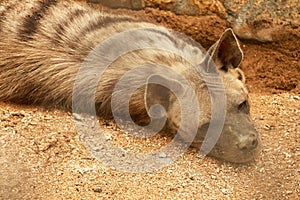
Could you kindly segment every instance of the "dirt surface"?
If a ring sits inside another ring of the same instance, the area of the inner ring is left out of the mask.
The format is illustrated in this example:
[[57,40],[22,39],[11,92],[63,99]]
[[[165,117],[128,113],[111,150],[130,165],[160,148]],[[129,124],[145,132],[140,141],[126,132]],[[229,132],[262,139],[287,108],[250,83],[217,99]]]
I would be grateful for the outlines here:
[[[261,44],[251,41],[242,41],[245,58],[242,67],[247,77],[247,84],[251,93],[252,105],[251,116],[262,137],[263,149],[260,157],[254,162],[244,165],[236,165],[208,157],[200,159],[196,150],[190,149],[175,163],[156,172],[146,173],[137,173],[121,172],[108,168],[93,158],[85,148],[80,140],[75,127],[72,114],[57,110],[46,110],[42,108],[32,106],[14,105],[8,103],[0,102],[0,181],[0,199],[99,199],[103,198],[118,199],[299,199],[300,195],[300,99],[299,95],[300,89],[299,79],[300,75],[299,46],[299,28],[295,28],[295,34],[287,38],[282,38],[282,42]],[[138,12],[119,10],[113,12],[128,13],[165,26],[187,34],[199,42],[207,49],[229,25],[221,19],[215,16],[194,17],[182,16],[177,16],[172,13],[153,9]],[[109,140],[130,145],[135,149],[143,149],[152,144],[164,145],[168,143],[167,138],[157,136],[148,141],[139,143],[131,143],[125,133],[118,131],[112,123],[99,122],[106,132],[113,135]]]

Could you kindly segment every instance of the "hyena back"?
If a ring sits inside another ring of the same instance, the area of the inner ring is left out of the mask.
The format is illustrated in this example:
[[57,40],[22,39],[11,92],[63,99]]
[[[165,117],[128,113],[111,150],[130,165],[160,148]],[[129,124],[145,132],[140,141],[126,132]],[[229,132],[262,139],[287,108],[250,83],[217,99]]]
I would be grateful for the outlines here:
[[[0,35],[1,57],[0,66],[1,90],[0,99],[22,103],[39,103],[47,105],[50,104],[62,105],[70,108],[71,100],[72,84],[66,85],[64,81],[69,80],[70,82],[74,81],[79,66],[91,50],[104,39],[113,34],[124,31],[131,28],[142,28],[148,25],[128,16],[118,16],[101,12],[97,12],[85,6],[67,1],[31,1],[24,3],[17,1],[8,1],[1,4],[0,24],[1,30]],[[14,87],[7,87],[7,83],[13,83]],[[55,77],[56,81],[49,77]],[[118,27],[114,27],[117,23]]]
[[[113,35],[134,29],[152,28],[157,29],[156,25],[132,17],[121,15],[116,15],[93,9],[84,4],[67,1],[57,1],[53,0],[43,1],[35,0],[23,2],[15,0],[0,2],[0,100],[21,103],[60,107],[72,111],[72,93],[77,73],[86,56],[101,42]],[[227,98],[226,102],[227,110],[225,124],[221,135],[211,155],[233,162],[246,162],[254,159],[259,151],[260,142],[258,134],[251,122],[249,115],[248,93],[245,86],[244,75],[238,67],[242,59],[242,53],[235,36],[229,28],[209,50],[208,53],[216,64],[216,69],[222,78],[226,91]],[[102,77],[96,92],[95,99],[97,114],[106,118],[112,117],[110,102],[115,84],[126,72],[137,66],[147,63],[154,63],[167,66],[180,73],[190,81],[199,100],[200,109],[204,112],[200,117],[198,133],[193,144],[197,146],[202,141],[208,128],[211,112],[209,108],[211,103],[208,89],[194,66],[175,55],[171,55],[167,52],[148,50],[140,50],[120,56],[105,72]],[[158,103],[165,106],[168,118],[167,125],[171,132],[177,130],[180,125],[180,107],[173,93],[159,86],[149,84],[149,87],[140,88],[132,97],[130,104],[130,113],[137,122],[147,123],[150,105]],[[166,30],[161,30],[156,33],[161,35],[161,40],[169,40],[177,48],[189,47],[194,50],[195,55],[201,54],[202,50],[195,47],[190,42],[182,41]],[[169,79],[166,74],[163,78],[176,85],[176,81]],[[86,84],[90,77],[84,77]],[[111,47],[112,51],[118,47]],[[123,108],[118,108],[121,113]],[[136,84],[134,79],[132,85]]]

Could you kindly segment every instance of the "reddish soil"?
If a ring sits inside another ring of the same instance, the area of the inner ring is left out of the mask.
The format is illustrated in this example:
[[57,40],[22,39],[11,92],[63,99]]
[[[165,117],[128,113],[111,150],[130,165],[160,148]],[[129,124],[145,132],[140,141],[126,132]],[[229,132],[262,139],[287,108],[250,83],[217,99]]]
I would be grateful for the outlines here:
[[[92,157],[80,141],[75,128],[72,114],[56,110],[50,111],[32,106],[14,105],[8,103],[0,102],[0,178],[0,199],[140,199],[300,199],[300,141],[299,137],[300,115],[300,94],[299,27],[291,35],[276,43],[259,43],[252,41],[241,41],[245,56],[242,67],[247,77],[247,82],[252,100],[251,116],[262,137],[263,149],[260,157],[254,162],[244,165],[236,165],[208,157],[199,160],[196,150],[190,149],[175,163],[159,171],[150,173],[132,173],[120,172],[106,167]],[[162,25],[184,33],[190,36],[207,48],[216,41],[225,28],[230,26],[225,21],[215,16],[192,17],[184,16],[177,16],[169,12],[152,9],[147,9],[143,11],[133,11],[119,10],[111,12],[127,13]],[[143,149],[152,144],[166,145],[167,141],[164,137],[156,137],[149,141],[142,143],[133,143],[111,124],[103,124],[105,132],[113,134],[109,139],[121,144],[126,143],[137,149]],[[121,136],[117,138],[114,134]]]
[[[264,43],[253,41],[241,41],[241,46],[244,52],[244,61],[241,67],[246,74],[250,91],[273,93],[280,93],[286,91],[291,91],[296,93],[300,93],[300,47],[300,27],[295,27],[293,28],[289,28],[286,35],[282,34],[282,38],[277,42]],[[162,11],[158,9],[148,8],[144,11],[135,12],[131,11],[129,13],[136,16],[161,25],[185,34],[191,37],[207,49],[217,40],[224,30],[231,26],[226,21],[214,15],[212,16],[200,16],[196,17],[188,16],[179,16],[167,11]],[[121,10],[121,12],[128,13],[128,11]]]

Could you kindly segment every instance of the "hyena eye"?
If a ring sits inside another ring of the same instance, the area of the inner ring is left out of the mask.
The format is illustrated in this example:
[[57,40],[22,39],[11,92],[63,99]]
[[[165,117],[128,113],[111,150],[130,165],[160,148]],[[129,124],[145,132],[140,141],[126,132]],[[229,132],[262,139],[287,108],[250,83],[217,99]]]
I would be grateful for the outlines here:
[[228,67],[225,65],[223,65],[220,69],[225,72],[228,72]]
[[249,108],[249,104],[248,101],[245,100],[245,101],[238,105],[238,109],[241,113],[242,112],[249,114],[250,110]]

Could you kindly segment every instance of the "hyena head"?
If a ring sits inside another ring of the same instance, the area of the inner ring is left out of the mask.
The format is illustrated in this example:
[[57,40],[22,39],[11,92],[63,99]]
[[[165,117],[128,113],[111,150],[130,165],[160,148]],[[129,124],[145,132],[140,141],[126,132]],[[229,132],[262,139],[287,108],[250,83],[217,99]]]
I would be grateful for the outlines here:
[[[250,116],[249,98],[245,83],[245,78],[243,72],[238,67],[243,59],[243,54],[236,38],[232,30],[228,29],[223,34],[219,40],[208,50],[207,57],[215,62],[214,68],[217,68],[217,72],[220,76],[225,89],[226,98],[226,109],[225,122],[221,134],[209,155],[223,159],[231,162],[240,163],[248,162],[254,159],[260,153],[260,141],[258,133],[251,121]],[[166,114],[168,119],[167,124],[167,128],[171,131],[176,132],[181,126],[181,107],[173,92],[162,86],[152,84],[148,84],[145,93],[145,104],[150,117],[151,115],[150,106],[156,104],[162,104],[166,109]],[[192,146],[199,148],[204,140],[211,120],[211,98],[207,86],[201,86],[201,77],[191,72],[187,72],[187,78],[194,83],[194,88],[198,101],[201,112],[199,119],[197,135],[193,139]],[[178,91],[184,91],[182,84],[175,80],[164,77],[159,77],[164,79]],[[189,141],[189,130],[183,130],[182,138]],[[158,78],[157,76],[151,76],[148,80]],[[193,108],[189,114],[193,116]],[[182,95],[190,95],[186,93]]]

